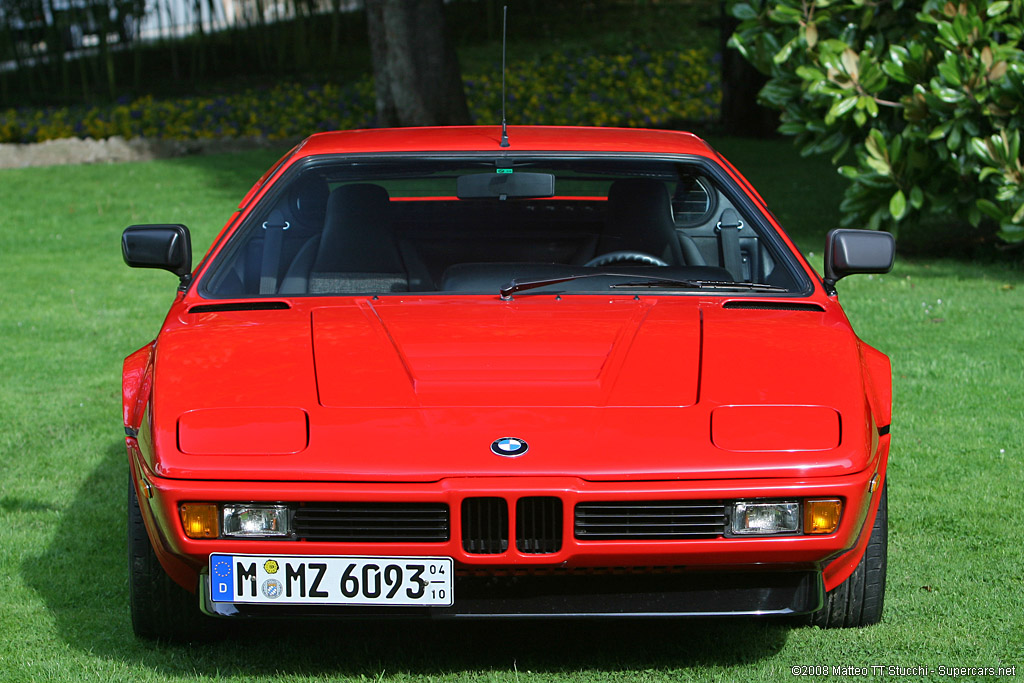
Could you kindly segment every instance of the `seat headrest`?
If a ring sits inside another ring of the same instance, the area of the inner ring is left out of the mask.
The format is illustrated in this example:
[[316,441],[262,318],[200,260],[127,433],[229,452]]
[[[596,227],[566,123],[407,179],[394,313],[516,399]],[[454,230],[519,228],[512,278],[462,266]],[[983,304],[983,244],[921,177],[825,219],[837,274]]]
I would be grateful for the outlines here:
[[325,221],[313,272],[378,272],[393,273],[402,270],[396,247],[391,219],[390,197],[386,189],[378,185],[365,183],[358,183],[335,188],[330,194],[327,203]]
[[320,230],[324,223],[330,190],[326,181],[323,177],[317,174],[307,173],[291,184],[288,194],[288,202],[291,213],[295,220],[300,223],[302,227]]
[[343,212],[351,220],[378,219],[390,209],[390,198],[386,189],[379,185],[367,183],[357,183],[338,187],[332,191],[327,201],[327,207],[330,215],[336,215],[335,212]]
[[660,226],[674,226],[670,194],[664,182],[645,178],[616,180],[610,187],[608,197],[610,219],[620,224],[624,222],[640,224],[652,224]]
[[632,250],[644,252],[663,259],[672,264],[679,264],[683,261],[672,210],[671,196],[665,182],[647,178],[618,179],[611,185],[608,195],[608,211],[605,231],[599,243],[598,254],[619,250]]

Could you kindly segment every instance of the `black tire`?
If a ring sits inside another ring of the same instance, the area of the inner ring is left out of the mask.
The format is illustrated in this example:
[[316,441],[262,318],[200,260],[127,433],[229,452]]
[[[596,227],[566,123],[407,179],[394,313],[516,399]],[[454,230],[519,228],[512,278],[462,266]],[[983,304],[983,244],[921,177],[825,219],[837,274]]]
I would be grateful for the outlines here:
[[878,623],[882,616],[886,581],[887,553],[887,484],[883,487],[875,520],[865,552],[853,573],[844,582],[827,593],[823,608],[808,616],[808,623],[823,628],[843,628],[860,627]]
[[198,605],[198,597],[180,586],[169,577],[163,569],[154,551],[144,525],[134,485],[129,479],[128,529],[130,608],[133,631],[140,638],[180,642],[198,642],[210,640],[214,633],[214,620],[201,612]]

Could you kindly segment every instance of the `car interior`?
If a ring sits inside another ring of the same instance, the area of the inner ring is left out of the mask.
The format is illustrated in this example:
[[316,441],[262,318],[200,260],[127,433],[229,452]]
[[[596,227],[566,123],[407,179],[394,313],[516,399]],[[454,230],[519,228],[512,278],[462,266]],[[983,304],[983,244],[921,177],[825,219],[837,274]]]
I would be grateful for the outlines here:
[[[654,290],[670,281],[712,283],[720,287],[754,282],[781,292],[803,288],[798,272],[770,239],[765,239],[709,177],[696,168],[673,162],[542,161],[516,161],[516,166],[446,161],[399,165],[394,162],[314,164],[297,171],[286,189],[264,199],[221,251],[202,284],[202,295],[212,298],[321,295],[379,295],[407,292],[492,294],[511,282],[560,280],[541,287],[544,292],[607,292],[625,279],[642,279]],[[540,178],[555,189],[547,196],[534,196]],[[465,187],[472,187],[473,196],[459,195]]]

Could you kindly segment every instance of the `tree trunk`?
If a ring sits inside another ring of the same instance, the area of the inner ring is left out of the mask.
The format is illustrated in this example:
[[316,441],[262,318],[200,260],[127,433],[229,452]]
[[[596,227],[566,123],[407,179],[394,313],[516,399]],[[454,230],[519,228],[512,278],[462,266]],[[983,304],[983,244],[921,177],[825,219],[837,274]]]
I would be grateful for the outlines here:
[[366,10],[375,81],[377,124],[383,126],[450,125],[469,123],[470,119],[456,54],[445,34],[442,0],[366,0]]
[[205,76],[206,55],[207,41],[202,19],[202,0],[194,0],[191,6],[194,22],[193,26],[195,34],[192,40],[193,47],[190,68],[191,83],[195,84],[201,77]]
[[742,57],[738,51],[727,46],[728,40],[739,24],[738,20],[728,14],[724,0],[720,4],[720,38],[722,98],[720,115],[723,131],[728,134],[761,137],[771,137],[775,135],[779,122],[779,115],[776,111],[760,105],[757,100],[758,93],[767,82],[768,78]]
[[341,0],[331,0],[331,19],[329,45],[329,63],[331,67],[337,66],[339,62],[340,46],[341,6]]
[[108,97],[112,102],[117,96],[116,74],[113,54],[108,41],[109,22],[108,7],[104,4],[99,4],[92,11],[102,13],[96,20],[99,42],[99,71],[106,84]]

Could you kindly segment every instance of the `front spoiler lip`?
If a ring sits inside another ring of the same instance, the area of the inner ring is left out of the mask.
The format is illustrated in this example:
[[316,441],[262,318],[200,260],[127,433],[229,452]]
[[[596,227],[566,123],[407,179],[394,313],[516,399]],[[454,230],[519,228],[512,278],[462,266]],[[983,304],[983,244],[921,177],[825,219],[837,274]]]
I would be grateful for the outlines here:
[[209,573],[200,574],[199,601],[201,610],[208,616],[239,619],[280,618],[362,618],[451,619],[600,618],[752,616],[780,616],[806,614],[822,609],[825,592],[820,571],[754,571],[750,572],[693,572],[666,576],[538,577],[495,585],[486,580],[457,580],[454,605],[450,607],[418,608],[394,608],[287,605],[254,605],[213,602],[210,598]]

